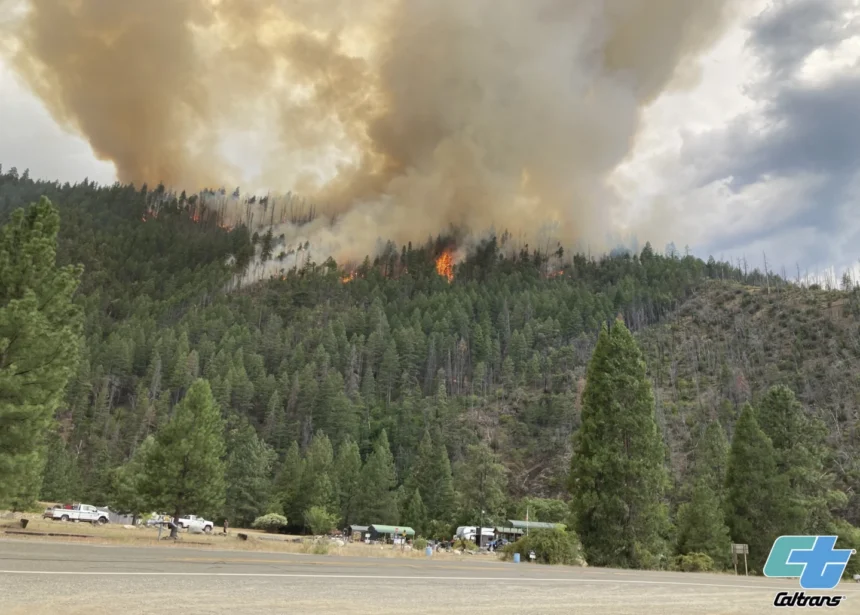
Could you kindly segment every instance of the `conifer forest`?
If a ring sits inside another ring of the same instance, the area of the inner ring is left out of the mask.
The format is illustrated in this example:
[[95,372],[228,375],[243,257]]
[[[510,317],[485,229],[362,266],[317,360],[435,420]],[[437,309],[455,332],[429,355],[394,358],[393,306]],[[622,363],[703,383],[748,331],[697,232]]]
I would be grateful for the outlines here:
[[[841,544],[860,548],[860,293],[851,279],[805,284],[756,264],[698,259],[685,250],[650,246],[607,254],[571,253],[556,245],[518,245],[509,232],[488,236],[455,260],[456,235],[401,246],[389,243],[357,264],[303,258],[304,245],[286,245],[267,225],[225,224],[195,196],[170,193],[163,187],[34,181],[14,168],[0,171],[0,508],[25,511],[46,503],[86,502],[128,514],[197,514],[232,527],[249,527],[264,515],[282,515],[290,533],[316,533],[353,524],[407,524],[423,539],[449,539],[459,525],[500,525],[513,518],[563,523],[589,565],[634,568],[732,568],[730,543],[750,544],[750,569],[759,572],[777,535],[837,534]],[[277,274],[246,280],[255,267],[279,261]],[[845,574],[858,573],[856,556]]]

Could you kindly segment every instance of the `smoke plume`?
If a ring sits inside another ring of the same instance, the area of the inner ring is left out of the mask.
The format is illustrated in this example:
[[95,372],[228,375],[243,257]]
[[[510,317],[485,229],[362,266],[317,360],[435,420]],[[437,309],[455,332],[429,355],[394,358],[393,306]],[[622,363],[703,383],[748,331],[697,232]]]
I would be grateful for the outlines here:
[[374,249],[378,240],[421,241],[452,226],[480,231],[492,226],[535,236],[549,224],[566,245],[586,239],[595,247],[612,228],[612,208],[620,206],[604,180],[629,153],[636,138],[641,110],[666,90],[696,82],[696,56],[715,41],[730,18],[732,0],[19,0],[27,6],[20,19],[7,26],[12,64],[60,123],[84,135],[99,158],[114,161],[120,181],[158,183],[191,190],[222,186],[297,192],[320,204],[332,217],[302,230],[337,258],[358,258]]

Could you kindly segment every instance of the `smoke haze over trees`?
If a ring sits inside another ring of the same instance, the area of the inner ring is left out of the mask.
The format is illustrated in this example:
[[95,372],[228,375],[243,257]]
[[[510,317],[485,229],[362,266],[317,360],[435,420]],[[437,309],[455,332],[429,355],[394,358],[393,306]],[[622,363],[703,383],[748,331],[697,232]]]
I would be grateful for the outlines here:
[[[735,0],[618,0],[498,2],[491,0],[337,0],[289,2],[274,0],[153,0],[86,0],[75,2],[6,0],[9,62],[61,125],[85,137],[98,157],[115,163],[119,180],[194,192],[223,185],[297,192],[325,206],[328,215],[338,214],[332,228],[316,231],[337,259],[371,253],[378,239],[420,242],[453,226],[481,234],[493,225],[515,228],[534,243],[549,224],[554,234],[601,250],[616,229],[613,211],[624,207],[605,180],[630,152],[639,130],[641,111],[662,93],[695,85],[698,56],[720,36],[739,3]],[[221,133],[255,133],[253,170],[242,169],[221,138]]]

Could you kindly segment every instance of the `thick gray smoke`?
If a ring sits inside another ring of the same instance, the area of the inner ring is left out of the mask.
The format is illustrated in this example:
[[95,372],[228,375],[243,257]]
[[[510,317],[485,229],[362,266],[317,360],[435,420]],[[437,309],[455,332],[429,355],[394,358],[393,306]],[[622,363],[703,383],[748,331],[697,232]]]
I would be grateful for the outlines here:
[[[28,4],[28,12],[10,27],[12,63],[57,119],[86,137],[99,157],[114,161],[121,181],[163,183],[185,189],[238,185],[299,192],[336,215],[333,225],[321,219],[303,231],[322,250],[340,259],[359,258],[375,249],[378,238],[419,242],[454,225],[479,231],[494,226],[534,236],[549,224],[566,245],[585,239],[595,248],[611,229],[611,208],[618,205],[605,180],[630,152],[637,134],[641,110],[664,90],[696,82],[696,56],[715,42],[730,18],[734,0],[5,0]],[[224,134],[252,132],[259,164],[249,172],[224,144]]]

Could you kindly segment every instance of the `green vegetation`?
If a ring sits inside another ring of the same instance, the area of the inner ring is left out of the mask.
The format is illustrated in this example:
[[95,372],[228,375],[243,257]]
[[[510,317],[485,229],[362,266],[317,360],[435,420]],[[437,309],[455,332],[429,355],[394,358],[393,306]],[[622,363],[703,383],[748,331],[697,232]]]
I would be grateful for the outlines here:
[[530,552],[535,552],[535,562],[552,565],[582,565],[581,548],[575,534],[556,528],[534,530],[518,540],[505,546],[503,552],[506,559],[512,559],[514,553],[519,553],[523,562],[528,561]]
[[666,452],[655,420],[653,396],[644,361],[632,335],[621,321],[602,329],[588,369],[582,404],[581,427],[576,434],[571,473],[571,485],[576,525],[589,564],[619,567],[652,567],[666,550],[663,541],[668,531],[668,516],[664,496],[669,481],[663,461]]
[[175,408],[173,416],[155,433],[155,440],[143,463],[141,489],[146,498],[158,508],[173,512],[174,526],[171,535],[175,535],[180,517],[185,514],[212,515],[224,505],[225,479],[223,425],[207,381],[199,379],[189,389],[187,395]]
[[269,513],[255,519],[251,525],[252,529],[259,529],[269,533],[277,533],[288,525],[288,521],[285,516],[274,513]]
[[45,436],[53,415],[60,406],[68,379],[75,371],[82,318],[80,307],[71,302],[81,274],[77,267],[56,267],[56,243],[60,217],[51,202],[43,197],[36,205],[17,210],[0,232],[0,505],[21,509],[31,504],[39,494],[45,462]]
[[672,569],[685,572],[708,572],[714,570],[714,562],[708,554],[696,552],[680,555],[673,559]]
[[333,529],[338,519],[336,515],[330,513],[324,508],[320,506],[313,506],[305,512],[305,523],[314,535],[322,535],[326,534]]
[[[419,245],[387,246],[355,268],[348,283],[336,262],[301,262],[298,250],[262,229],[224,229],[195,196],[169,194],[164,188],[35,182],[11,169],[0,176],[0,502],[22,509],[38,499],[87,502],[137,514],[163,509],[246,525],[269,513],[285,515],[291,531],[312,531],[309,510],[335,517],[335,525],[383,523],[411,525],[424,537],[450,539],[457,525],[499,525],[512,518],[566,523],[589,565],[684,568],[708,556],[717,570],[728,566],[727,540],[749,543],[751,565],[758,571],[777,534],[837,532],[842,544],[856,544],[860,513],[860,291],[800,288],[769,272],[651,248],[596,258],[548,246],[518,246],[508,233],[489,238],[455,267],[453,282],[435,273],[434,259],[451,243],[443,236]],[[284,263],[284,276],[237,289],[235,283],[257,252]]]

